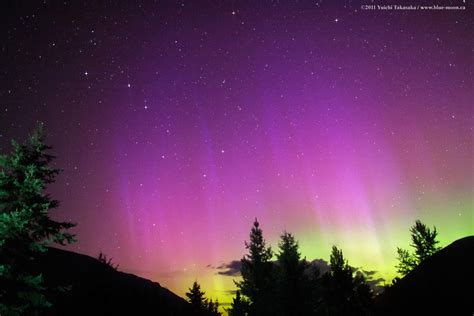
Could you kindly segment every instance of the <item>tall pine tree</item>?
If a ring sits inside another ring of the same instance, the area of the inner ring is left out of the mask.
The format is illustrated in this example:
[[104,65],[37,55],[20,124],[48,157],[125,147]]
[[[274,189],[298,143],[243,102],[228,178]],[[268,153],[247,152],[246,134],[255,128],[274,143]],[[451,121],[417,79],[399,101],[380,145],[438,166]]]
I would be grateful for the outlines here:
[[47,153],[52,148],[44,144],[44,136],[43,127],[40,123],[27,142],[22,144],[12,141],[13,151],[8,155],[0,155],[0,281],[2,285],[0,289],[0,315],[17,315],[27,313],[35,313],[50,305],[46,297],[41,275],[30,273],[34,263],[35,254],[47,251],[47,246],[53,243],[66,244],[74,241],[73,235],[66,231],[75,225],[68,222],[59,222],[51,219],[49,215],[50,211],[58,206],[58,201],[54,200],[45,192],[47,185],[54,182],[59,170],[50,166],[54,157]]
[[274,287],[272,275],[272,264],[271,259],[273,255],[271,248],[266,246],[262,230],[256,218],[250,233],[250,241],[245,243],[246,248],[250,252],[241,259],[242,265],[241,269],[242,281],[236,282],[241,294],[248,298],[250,304],[249,311],[249,315],[275,315],[274,292]]
[[277,264],[276,268],[277,282],[277,295],[280,315],[308,315],[307,304],[304,299],[306,293],[309,289],[309,282],[305,276],[305,270],[307,266],[306,262],[301,259],[301,255],[299,251],[299,247],[297,242],[292,234],[285,232],[280,236],[279,249],[277,256]]

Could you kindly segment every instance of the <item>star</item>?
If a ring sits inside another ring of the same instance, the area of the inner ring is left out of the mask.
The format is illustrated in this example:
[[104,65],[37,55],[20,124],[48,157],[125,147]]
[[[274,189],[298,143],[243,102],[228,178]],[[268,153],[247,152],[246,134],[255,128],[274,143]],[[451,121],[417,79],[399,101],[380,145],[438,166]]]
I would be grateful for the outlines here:
[[88,76],[88,72],[86,70],[84,73],[85,76]]
[[144,107],[145,110],[149,108],[148,107],[146,104]]
[[233,16],[234,15],[237,13],[234,11],[231,12]]
[[335,17],[334,22],[338,23],[336,22],[339,22],[339,20],[340,19],[336,18]]

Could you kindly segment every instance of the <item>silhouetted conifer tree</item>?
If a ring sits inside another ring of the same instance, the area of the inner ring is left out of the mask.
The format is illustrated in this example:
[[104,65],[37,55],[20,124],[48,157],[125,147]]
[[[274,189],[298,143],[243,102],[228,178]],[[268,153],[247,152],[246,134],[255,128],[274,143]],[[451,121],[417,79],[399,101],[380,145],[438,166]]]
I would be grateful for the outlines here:
[[208,300],[205,296],[205,292],[201,290],[200,285],[195,281],[192,286],[186,294],[188,300],[192,306],[195,315],[206,316],[219,316],[222,314],[218,311],[219,305],[218,298],[214,301],[211,299]]
[[316,265],[311,265],[307,268],[306,273],[308,278],[309,286],[307,301],[309,312],[310,315],[314,314],[318,309],[321,303],[322,299],[323,291],[323,287],[320,269]]
[[207,315],[212,316],[218,316],[222,314],[219,311],[218,313],[219,303],[217,298],[214,302],[212,299],[210,299],[207,308]]
[[414,253],[411,253],[407,250],[401,248],[397,248],[398,258],[399,264],[396,266],[399,273],[404,276],[407,274],[417,266],[440,249],[437,245],[439,242],[437,239],[438,232],[434,226],[433,231],[419,220],[416,220],[415,225],[410,228],[412,243],[411,245],[414,249]]
[[278,314],[288,316],[307,315],[308,313],[306,297],[309,289],[308,284],[308,280],[305,275],[305,270],[307,266],[306,262],[302,260],[299,251],[299,247],[297,242],[292,234],[285,232],[280,236],[279,251],[277,255],[276,277]]
[[354,278],[353,285],[353,300],[351,303],[354,309],[358,315],[370,315],[372,311],[374,294],[370,286],[368,285],[366,277],[361,273],[357,273]]
[[237,291],[232,303],[231,304],[231,308],[228,310],[229,316],[243,316],[247,315],[247,313],[249,305],[247,301],[241,297],[240,292],[241,291]]
[[47,185],[53,183],[59,170],[49,166],[54,157],[46,152],[51,148],[44,144],[44,137],[43,128],[40,123],[27,142],[22,144],[12,141],[13,150],[11,154],[0,156],[0,284],[0,315],[17,315],[37,312],[50,304],[47,300],[41,275],[34,275],[30,272],[34,262],[35,253],[46,251],[49,244],[53,243],[66,244],[74,241],[73,235],[66,231],[75,225],[69,222],[59,222],[50,218],[49,212],[58,206],[58,201],[52,199],[45,191]]
[[400,248],[397,248],[398,259],[399,263],[396,267],[398,272],[399,273],[403,276],[407,275],[413,268],[417,265],[413,257],[408,250]]
[[322,279],[323,289],[323,294],[321,304],[318,311],[326,315],[366,315],[370,313],[372,301],[372,292],[362,275],[354,277],[353,269],[349,265],[342,252],[337,247],[333,246],[330,258],[330,263],[331,271],[325,274]]
[[220,305],[217,297],[216,300],[214,302],[214,309],[210,311],[213,315],[218,316],[222,314],[219,312],[218,311]]
[[201,288],[199,284],[195,281],[192,286],[186,294],[188,298],[188,300],[193,307],[196,312],[200,312],[205,313],[203,312],[207,311],[208,305],[207,299],[205,297],[205,292],[201,290]]
[[271,261],[272,256],[272,252],[271,248],[266,246],[262,231],[256,218],[250,233],[250,241],[245,243],[246,247],[250,252],[241,259],[242,265],[241,271],[242,277],[242,281],[236,283],[242,295],[246,296],[249,300],[250,305],[249,310],[249,315],[275,315],[274,288],[272,277],[272,265]]

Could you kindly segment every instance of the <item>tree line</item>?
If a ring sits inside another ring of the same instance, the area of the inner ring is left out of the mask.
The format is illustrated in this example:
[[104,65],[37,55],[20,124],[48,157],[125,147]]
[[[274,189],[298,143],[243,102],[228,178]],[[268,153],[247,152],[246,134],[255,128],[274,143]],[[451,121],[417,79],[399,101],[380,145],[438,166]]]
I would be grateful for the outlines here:
[[[298,243],[293,235],[285,231],[280,237],[276,253],[267,245],[259,222],[256,218],[250,231],[249,242],[245,242],[245,246],[248,252],[241,260],[241,280],[235,282],[237,289],[231,305],[227,310],[230,316],[261,315],[291,316],[308,315],[371,315],[373,311],[373,301],[375,293],[368,283],[365,275],[350,266],[341,249],[333,245],[330,257],[329,263],[330,270],[322,274],[317,266],[312,265],[301,256]],[[398,263],[396,267],[401,276],[404,276],[438,250],[437,230],[429,228],[418,219],[410,229],[413,251],[398,248]],[[210,310],[208,301],[196,280],[193,285],[186,294],[197,312],[201,315],[220,315],[216,310]]]
[[[54,157],[47,152],[52,148],[44,144],[44,132],[41,123],[25,143],[12,142],[13,151],[7,155],[0,155],[0,315],[12,316],[37,313],[51,306],[41,274],[31,273],[36,253],[47,252],[49,245],[56,243],[63,245],[74,242],[75,238],[68,230],[76,225],[70,222],[59,222],[51,219],[50,214],[59,204],[45,192],[47,185],[52,184],[60,170],[50,166]],[[333,246],[330,257],[330,270],[322,274],[319,269],[302,258],[297,241],[291,233],[282,232],[276,253],[267,245],[259,221],[255,219],[245,246],[248,252],[241,260],[241,280],[236,282],[237,290],[228,311],[231,316],[290,315],[369,315],[372,311],[374,294],[364,275],[350,266],[341,249]],[[419,220],[410,228],[413,252],[397,248],[398,260],[397,270],[403,277],[438,250],[437,229],[432,230]],[[207,299],[196,280],[186,295],[197,315],[210,316],[220,315],[218,300]],[[117,268],[102,252],[98,258],[101,263]]]

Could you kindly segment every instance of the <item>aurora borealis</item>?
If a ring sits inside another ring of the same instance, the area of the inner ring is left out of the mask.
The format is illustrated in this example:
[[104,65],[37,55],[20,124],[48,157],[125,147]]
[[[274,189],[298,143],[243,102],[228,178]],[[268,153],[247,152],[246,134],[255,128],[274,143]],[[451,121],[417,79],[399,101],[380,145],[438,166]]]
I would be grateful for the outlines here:
[[124,270],[157,281],[182,296],[196,278],[207,293],[225,303],[234,287],[232,277],[217,274],[220,265],[242,258],[253,218],[258,217],[268,243],[275,247],[283,229],[295,234],[307,259],[328,258],[331,245],[339,245],[353,266],[375,271],[388,280],[395,276],[396,246],[409,246],[409,228],[417,218],[438,229],[442,246],[474,232],[473,211],[473,120],[472,9],[468,4],[465,10],[411,11],[362,11],[360,2],[331,4],[326,1],[279,2],[222,1],[144,2],[139,5],[47,2],[35,5],[3,5],[0,85],[0,150],[5,152],[11,138],[23,139],[38,120],[45,123],[58,165],[65,170],[50,191],[62,204],[56,216],[77,222],[77,243],[67,248],[96,257],[101,250]]

